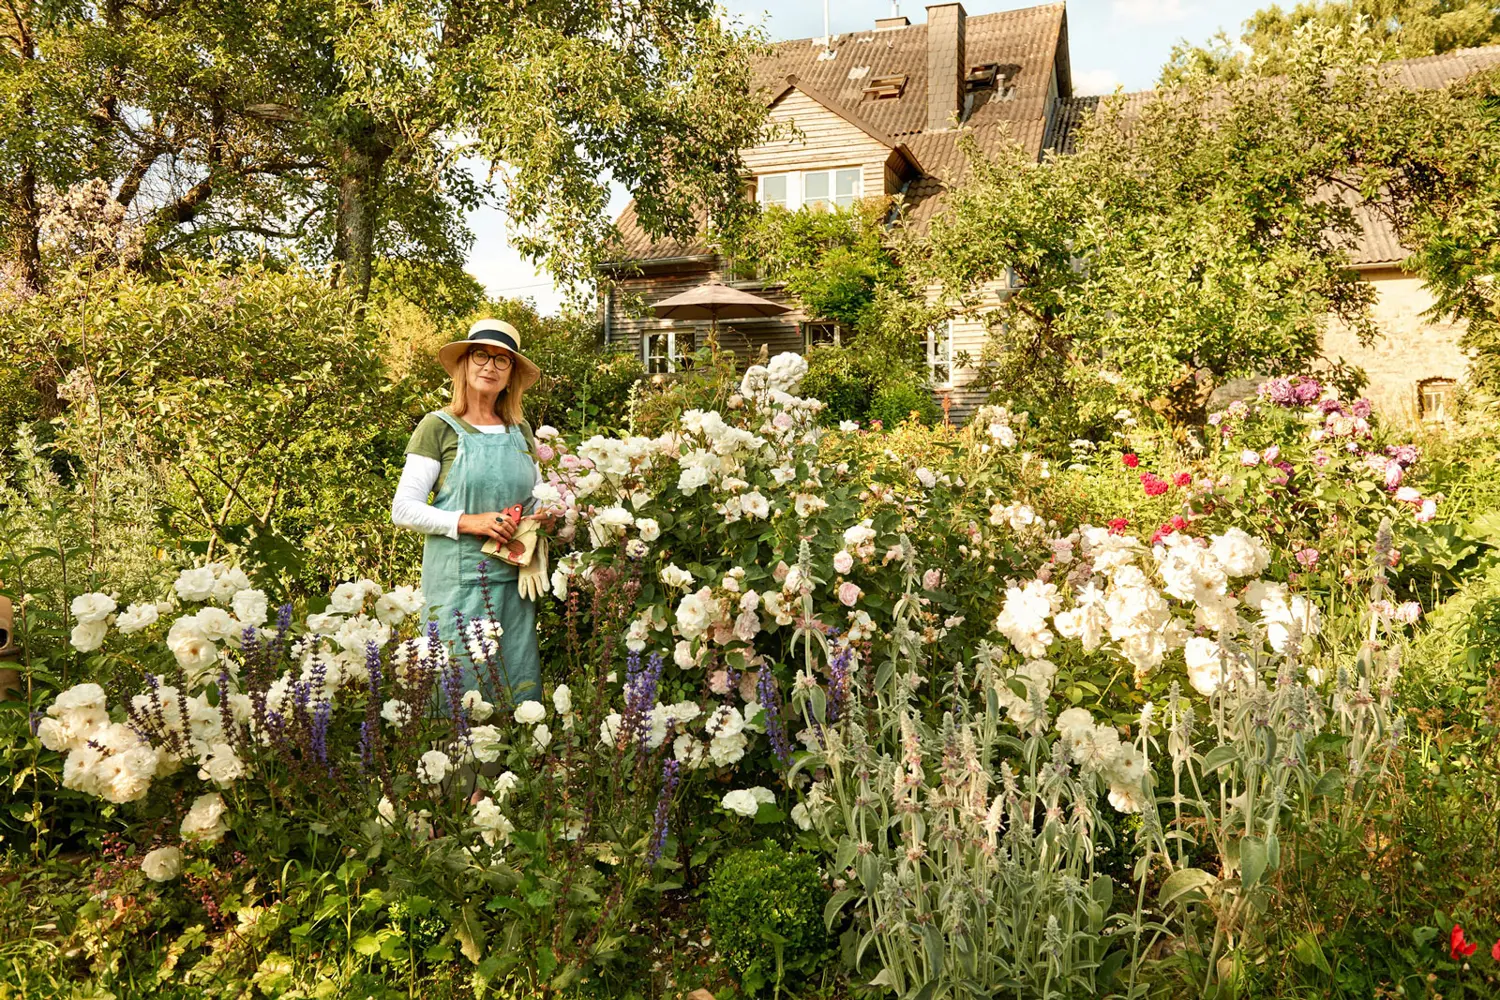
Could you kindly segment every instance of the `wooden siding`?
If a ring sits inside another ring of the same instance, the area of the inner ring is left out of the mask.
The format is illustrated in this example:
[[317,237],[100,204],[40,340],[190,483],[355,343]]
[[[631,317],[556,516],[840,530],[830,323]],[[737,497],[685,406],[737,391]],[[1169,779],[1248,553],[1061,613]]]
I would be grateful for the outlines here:
[[864,196],[895,193],[887,185],[886,163],[892,149],[799,91],[792,90],[770,110],[769,118],[776,123],[793,122],[801,135],[751,147],[742,152],[743,161],[750,174],[759,175],[796,170],[811,170],[844,166],[859,166],[861,170]]
[[[983,314],[998,307],[1007,293],[1005,283],[989,283],[980,290],[980,298],[973,312],[953,317],[951,329],[952,353],[956,359],[960,353],[967,352],[973,362],[977,362],[989,338],[989,326]],[[950,420],[957,425],[966,422],[977,408],[986,402],[990,390],[971,386],[976,374],[972,368],[958,368],[955,364],[951,389],[935,391],[940,401],[945,394],[951,398]],[[936,297],[935,288],[928,293]]]

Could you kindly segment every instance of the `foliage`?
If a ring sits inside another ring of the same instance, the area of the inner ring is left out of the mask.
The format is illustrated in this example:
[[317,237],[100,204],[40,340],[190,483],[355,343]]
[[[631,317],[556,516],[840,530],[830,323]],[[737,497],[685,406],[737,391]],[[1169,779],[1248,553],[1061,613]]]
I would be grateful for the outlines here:
[[1500,15],[1489,0],[1360,0],[1337,2],[1303,0],[1287,11],[1276,5],[1256,11],[1245,21],[1237,44],[1222,30],[1204,46],[1181,42],[1174,46],[1160,81],[1170,87],[1198,74],[1230,82],[1251,74],[1272,75],[1288,71],[1294,63],[1295,33],[1312,28],[1365,29],[1374,36],[1379,57],[1388,60],[1440,55],[1451,50],[1488,45],[1500,40]]
[[825,404],[820,419],[831,425],[839,422],[881,420],[887,427],[903,422],[914,409],[928,425],[941,418],[941,412],[926,385],[926,379],[907,366],[886,364],[879,354],[867,350],[860,344],[848,347],[827,345],[815,347],[806,354],[808,373],[804,382],[804,390]]
[[[991,382],[1066,399],[1101,366],[1107,379],[1180,423],[1200,423],[1210,389],[1230,377],[1296,373],[1318,354],[1321,330],[1331,313],[1368,337],[1370,291],[1347,266],[1346,249],[1358,231],[1349,207],[1325,193],[1358,159],[1349,109],[1368,105],[1375,86],[1345,37],[1304,41],[1295,71],[1284,77],[1211,87],[1200,80],[1156,95],[1128,121],[1121,105],[1107,100],[1082,129],[1075,152],[1030,165],[1017,150],[984,157],[971,143],[972,179],[950,195],[950,207],[913,246],[914,285],[938,284],[950,311],[985,316],[1004,350]],[[984,299],[987,284],[1009,287],[996,306]],[[1017,405],[1031,407],[1030,396],[1016,396]]]
[[787,980],[814,972],[828,956],[828,939],[822,915],[828,897],[815,855],[788,851],[774,846],[734,852],[721,859],[705,887],[705,912],[707,924],[719,949],[747,992],[753,995],[769,984],[779,989]]
[[[58,382],[68,405],[58,420],[53,455],[65,480],[80,485],[97,517],[111,475],[147,475],[160,485],[154,510],[164,532],[211,556],[228,548],[244,551],[251,564],[299,581],[331,568],[380,566],[393,557],[409,565],[410,551],[389,528],[383,505],[372,509],[362,499],[387,487],[386,463],[400,453],[400,428],[378,417],[378,407],[402,406],[401,387],[387,381],[366,320],[352,306],[351,296],[306,271],[185,262],[158,276],[118,268],[57,274],[47,292],[18,302],[7,311],[9,356],[23,371]],[[100,527],[87,528],[97,543]]]
[[[499,5],[406,4],[373,10],[320,0],[179,9],[169,4],[61,7],[33,1],[7,7],[0,60],[0,160],[7,211],[0,252],[33,290],[47,283],[50,267],[44,235],[47,200],[84,181],[96,182],[119,207],[144,218],[143,239],[125,255],[146,265],[176,253],[257,255],[266,247],[332,263],[360,298],[369,291],[376,260],[407,260],[457,278],[470,237],[462,215],[500,192],[521,249],[575,283],[610,242],[605,174],[635,191],[638,216],[652,234],[693,232],[704,205],[734,207],[739,149],[753,144],[765,112],[748,87],[750,36],[721,24],[699,0],[641,0],[628,6],[580,5],[515,12]],[[469,172],[464,156],[495,167],[487,179]]]

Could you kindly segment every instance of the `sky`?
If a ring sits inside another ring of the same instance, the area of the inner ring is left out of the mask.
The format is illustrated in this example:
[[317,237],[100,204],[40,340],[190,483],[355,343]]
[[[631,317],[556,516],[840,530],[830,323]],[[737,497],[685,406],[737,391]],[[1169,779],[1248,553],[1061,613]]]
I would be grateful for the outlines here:
[[[1269,0],[1068,0],[1068,29],[1075,94],[1110,94],[1119,85],[1130,91],[1150,89],[1175,43],[1183,38],[1201,44],[1222,28],[1237,38],[1241,23]],[[467,220],[476,237],[468,259],[468,268],[494,297],[531,298],[543,313],[555,313],[564,299],[548,278],[510,248],[504,216],[498,209],[486,208],[470,214]],[[805,0],[727,0],[728,9],[744,23],[763,25],[772,40],[807,38],[823,35],[823,5]],[[876,18],[892,15],[892,0],[828,0],[830,27],[837,34],[870,29]],[[964,8],[972,16],[1031,5],[1014,0],[965,0]],[[917,24],[925,20],[924,5],[907,0],[897,10]],[[610,212],[616,215],[629,199],[623,188],[614,190]]]

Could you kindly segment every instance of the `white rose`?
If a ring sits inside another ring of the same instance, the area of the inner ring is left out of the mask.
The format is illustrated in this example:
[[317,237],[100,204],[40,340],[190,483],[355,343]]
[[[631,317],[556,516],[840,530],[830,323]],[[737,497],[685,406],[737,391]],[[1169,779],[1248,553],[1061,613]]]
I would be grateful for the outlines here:
[[660,572],[660,578],[667,586],[677,588],[685,588],[691,585],[694,578],[690,572],[673,564],[669,564]]
[[149,627],[159,619],[159,613],[155,604],[146,603],[144,604],[131,604],[116,619],[116,627],[123,634],[132,634],[143,630]]
[[638,530],[640,539],[645,542],[651,542],[660,537],[660,525],[655,519],[647,518],[636,518],[635,525]]
[[97,592],[78,595],[70,604],[71,612],[78,624],[88,624],[101,623],[118,608],[115,600],[107,594]]
[[754,817],[759,812],[760,802],[749,789],[740,789],[726,793],[721,800],[722,807],[745,818]]
[[470,718],[477,722],[484,722],[493,714],[493,705],[484,700],[482,693],[477,690],[468,690],[462,697],[462,704],[469,714]]
[[108,624],[104,621],[95,621],[87,623],[80,623],[71,630],[70,642],[73,647],[80,652],[91,652],[98,649],[102,645],[108,630]]
[[489,725],[471,727],[469,734],[471,751],[475,759],[483,763],[492,763],[498,759],[502,746],[500,732],[496,727]]
[[513,717],[515,722],[526,725],[534,725],[543,721],[546,716],[545,708],[540,701],[532,700],[527,700],[520,703],[514,710]]
[[553,703],[558,715],[567,716],[572,710],[571,691],[567,684],[561,684],[553,692]]
[[546,749],[552,739],[552,735],[549,727],[545,724],[538,724],[533,731],[533,740],[530,749],[534,752],[539,752]]
[[150,879],[157,882],[167,882],[179,876],[183,867],[183,856],[181,850],[173,845],[156,849],[143,856],[141,863],[141,870]]
[[225,819],[226,806],[221,796],[216,791],[197,796],[182,822],[180,830],[182,836],[187,839],[200,839],[212,842],[218,841],[229,828]]
[[213,593],[216,580],[212,567],[201,567],[182,571],[174,585],[174,590],[183,601],[198,602],[207,600]]
[[251,582],[245,573],[239,568],[233,568],[225,571],[216,579],[213,592],[214,599],[221,604],[230,602],[236,594],[251,587]]
[[1233,527],[1222,534],[1213,536],[1209,551],[1230,576],[1241,577],[1256,576],[1265,570],[1270,561],[1270,553],[1264,544],[1241,529]]
[[443,781],[452,769],[452,763],[447,754],[439,750],[430,750],[423,754],[417,766],[417,777],[422,783],[434,785]]
[[810,830],[813,825],[809,811],[805,803],[799,803],[791,809],[791,818],[798,828],[805,831]]

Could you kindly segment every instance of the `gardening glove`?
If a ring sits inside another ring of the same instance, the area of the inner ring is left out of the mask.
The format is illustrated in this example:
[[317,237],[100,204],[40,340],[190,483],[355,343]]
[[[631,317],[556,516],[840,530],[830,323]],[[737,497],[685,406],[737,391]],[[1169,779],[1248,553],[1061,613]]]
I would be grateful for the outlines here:
[[548,545],[546,536],[538,532],[531,560],[520,569],[518,580],[518,593],[523,599],[535,601],[548,591],[550,584],[547,555]]

